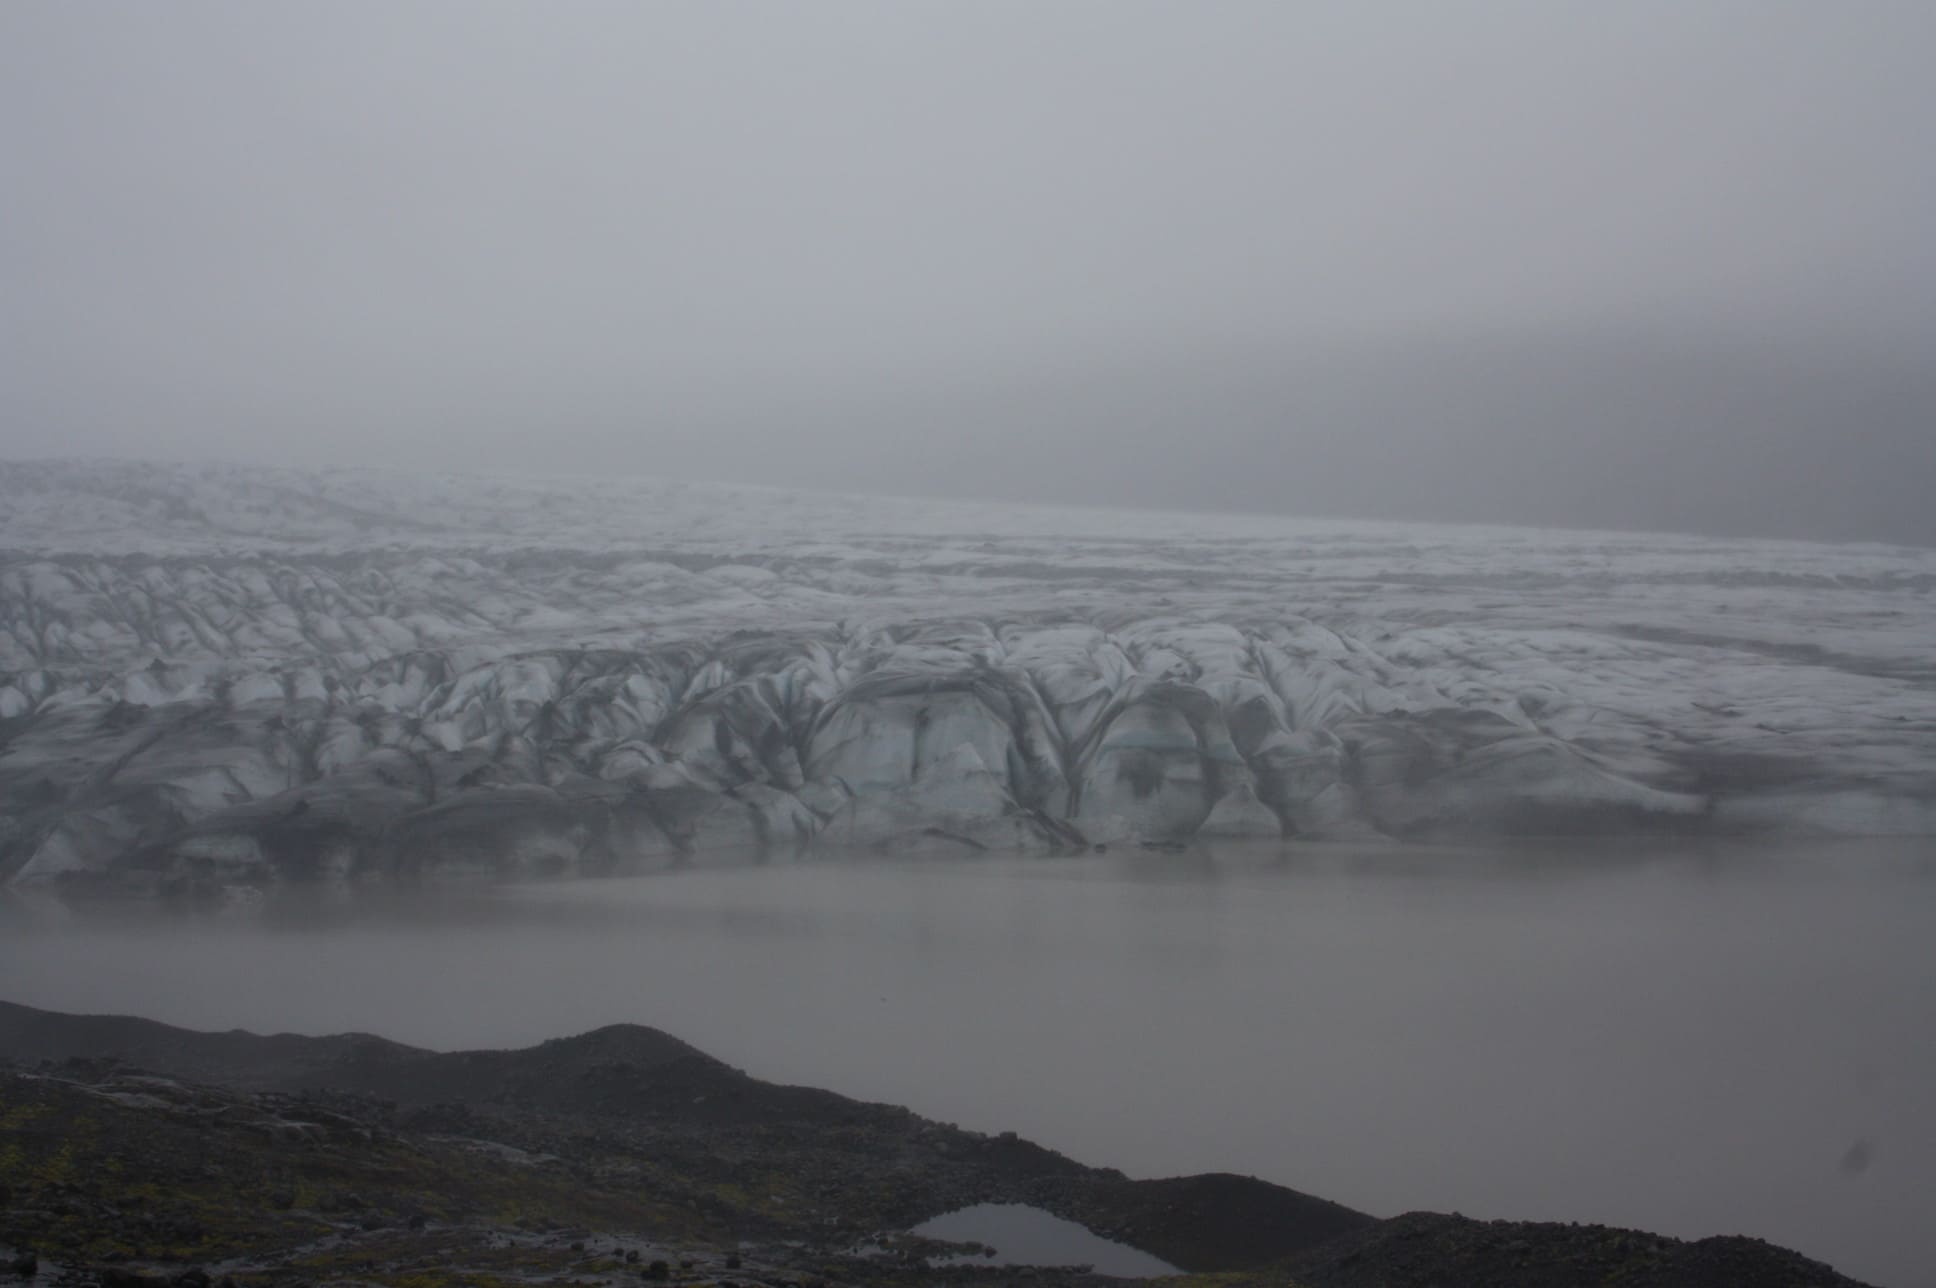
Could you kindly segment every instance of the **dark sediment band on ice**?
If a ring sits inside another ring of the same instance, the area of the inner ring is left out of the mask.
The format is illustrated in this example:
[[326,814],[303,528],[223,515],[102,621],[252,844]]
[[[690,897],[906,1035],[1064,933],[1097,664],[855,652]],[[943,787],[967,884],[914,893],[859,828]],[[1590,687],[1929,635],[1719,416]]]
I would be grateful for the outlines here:
[[721,643],[636,650],[548,650],[467,666],[447,652],[418,652],[308,686],[299,671],[270,672],[201,688],[195,673],[157,665],[144,678],[176,697],[148,705],[104,695],[42,705],[7,722],[0,772],[5,808],[0,870],[11,882],[151,888],[470,873],[509,875],[642,872],[718,854],[793,854],[814,846],[918,852],[1072,852],[1098,843],[1251,840],[1378,833],[1394,836],[1733,825],[1724,803],[1768,784],[1747,765],[1720,791],[1716,768],[1693,759],[1653,783],[1622,774],[1509,706],[1370,711],[1350,662],[1352,641],[1304,624],[1255,628],[1153,621],[1108,632],[1082,624],[951,623],[877,630],[869,635],[743,634]]
[[1097,844],[1776,826],[1936,836],[1936,674],[1928,660],[1936,553],[1624,534],[1569,534],[943,505],[620,480],[520,480],[77,463],[0,466],[0,884],[147,890],[462,873],[636,872],[722,855],[858,847],[910,852],[1066,852]]

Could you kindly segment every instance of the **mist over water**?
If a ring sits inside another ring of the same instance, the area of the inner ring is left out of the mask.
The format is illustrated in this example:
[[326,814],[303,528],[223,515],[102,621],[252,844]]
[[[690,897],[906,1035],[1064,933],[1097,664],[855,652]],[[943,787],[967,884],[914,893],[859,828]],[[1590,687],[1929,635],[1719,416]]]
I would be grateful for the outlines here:
[[1148,1176],[1208,1170],[1247,1172],[1385,1215],[1420,1207],[1484,1216],[1629,1224],[1687,1237],[1742,1232],[1785,1244],[1890,1288],[1936,1284],[1926,1199],[1936,1191],[1935,863],[1924,843],[1571,844],[1482,849],[1301,846],[1294,851],[947,862],[843,860],[357,901],[226,916],[56,914],[15,902],[0,923],[0,996],[48,1008],[133,1013],[193,1027],[324,1032],[358,1029],[437,1048],[519,1045],[621,1020],[659,1026],[757,1075],[896,1103],[982,1131],[1013,1130],[1090,1162]]
[[[1268,0],[744,6],[703,3],[120,4],[6,0],[0,33],[0,999],[217,1029],[373,1033],[432,1048],[519,1046],[622,1021],[657,1026],[759,1076],[880,1100],[1140,1175],[1246,1172],[1386,1217],[1412,1208],[1768,1238],[1887,1288],[1936,1288],[1936,179],[1936,4],[1289,4]],[[1305,841],[1524,827],[1748,830],[1783,842],[1608,841],[1444,847]],[[397,892],[417,876],[691,865],[650,878]],[[267,890],[287,900],[183,914],[147,896]],[[1140,851],[1137,840],[1297,837],[1285,847]],[[715,865],[752,844],[816,862]],[[1913,840],[1797,840],[1827,830]],[[924,844],[984,857],[917,861]]]

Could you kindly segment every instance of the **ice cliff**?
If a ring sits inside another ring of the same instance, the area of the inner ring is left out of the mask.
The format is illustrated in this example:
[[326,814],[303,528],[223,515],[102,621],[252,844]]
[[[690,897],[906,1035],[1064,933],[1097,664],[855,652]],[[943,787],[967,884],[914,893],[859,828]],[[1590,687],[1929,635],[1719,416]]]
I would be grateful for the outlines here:
[[1633,828],[1797,828],[1936,835],[1936,552],[1893,548],[944,505],[618,479],[525,480],[80,463],[0,464],[0,883],[146,891],[367,877],[637,871],[725,855],[800,853],[815,847],[1061,853],[1093,844]]

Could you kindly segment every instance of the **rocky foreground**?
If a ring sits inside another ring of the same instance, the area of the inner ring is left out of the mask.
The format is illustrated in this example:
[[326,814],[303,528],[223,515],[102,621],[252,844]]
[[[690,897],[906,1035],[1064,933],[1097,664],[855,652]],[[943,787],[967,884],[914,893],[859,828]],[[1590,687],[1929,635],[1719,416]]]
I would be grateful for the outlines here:
[[291,884],[644,871],[727,856],[792,856],[817,847],[1056,853],[1102,844],[1267,843],[1307,836],[1767,828],[1936,836],[1936,552],[1853,546],[946,505],[616,479],[503,480],[94,463],[0,464],[0,884],[113,894],[223,894]]
[[1827,1267],[1754,1239],[1717,1238],[1688,1242],[1597,1226],[1484,1222],[1419,1212],[1384,1221],[1262,1181],[1223,1174],[1143,1181],[1083,1165],[1012,1136],[989,1137],[823,1091],[763,1083],[655,1030],[621,1025],[519,1051],[431,1053],[359,1034],[324,1038],[196,1033],[130,1018],[66,1016],[0,1002],[0,1271],[25,1283],[190,1288],[224,1285],[375,1284],[389,1288],[529,1284],[617,1285],[661,1282],[731,1288],[909,1284],[1107,1283],[1083,1268],[974,1264],[979,1248],[913,1237],[908,1227],[971,1202],[1028,1202],[1181,1267],[1193,1282],[1320,1288],[1623,1285],[1633,1288],[1822,1287],[1854,1285]]

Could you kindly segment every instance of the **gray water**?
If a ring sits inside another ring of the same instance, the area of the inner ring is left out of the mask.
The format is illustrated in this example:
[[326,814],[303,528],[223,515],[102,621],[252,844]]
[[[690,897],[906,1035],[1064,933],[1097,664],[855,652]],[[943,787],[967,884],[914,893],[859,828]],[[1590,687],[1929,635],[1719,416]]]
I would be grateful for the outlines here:
[[980,1243],[986,1250],[983,1256],[965,1255],[949,1259],[945,1264],[1072,1266],[1088,1265],[1098,1274],[1127,1278],[1159,1277],[1179,1273],[1178,1268],[1136,1248],[1099,1236],[1081,1225],[1034,1206],[1019,1204],[976,1204],[940,1215],[915,1227],[913,1233],[937,1240]]
[[66,916],[14,903],[0,918],[0,997],[53,1008],[136,1013],[187,1026],[316,1032],[362,1029],[433,1047],[523,1044],[618,1020],[658,1025],[758,1075],[896,1103],[982,1131],[1013,1130],[1090,1162],[1148,1176],[1216,1169],[1251,1173],[1384,1215],[1421,1207],[1487,1217],[1602,1221],[1688,1236],[1743,1232],[1786,1244],[1888,1288],[1936,1286],[1936,852],[1919,843],[1766,846],[1530,846],[1484,850],[1301,847],[1288,854],[1116,854],[1071,860],[835,861],[285,908],[244,917]]

